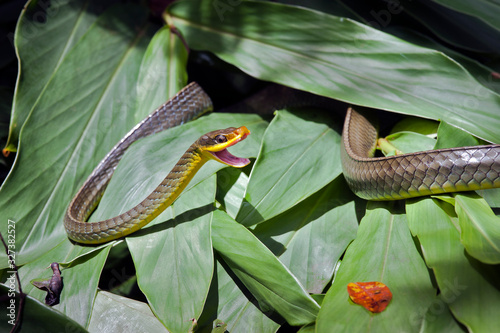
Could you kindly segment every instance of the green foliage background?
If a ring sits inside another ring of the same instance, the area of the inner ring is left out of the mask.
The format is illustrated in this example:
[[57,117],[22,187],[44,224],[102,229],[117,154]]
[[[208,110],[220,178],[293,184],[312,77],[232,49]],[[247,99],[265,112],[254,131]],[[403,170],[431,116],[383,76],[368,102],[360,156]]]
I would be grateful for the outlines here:
[[[500,267],[499,190],[490,190],[478,195],[469,193],[385,203],[366,202],[355,197],[344,182],[339,157],[341,119],[327,112],[315,110],[278,110],[272,118],[251,114],[215,113],[137,142],[124,156],[92,220],[111,217],[135,205],[159,183],[188,146],[203,133],[219,128],[246,125],[253,134],[231,150],[237,155],[253,157],[254,163],[240,171],[210,162],[199,172],[183,195],[151,224],[127,238],[99,246],[81,246],[68,241],[62,223],[65,209],[80,185],[109,149],[132,127],[191,80],[198,80],[214,99],[216,107],[223,108],[270,81],[359,106],[390,111],[380,125],[401,119],[397,114],[412,115],[397,124],[389,137],[400,150],[408,151],[478,144],[482,142],[500,143],[500,100],[496,69],[500,46],[499,7],[492,1],[467,1],[335,2],[317,1],[300,3],[316,9],[265,1],[189,0],[175,2],[159,17],[154,18],[146,4],[76,1],[29,2],[16,24],[15,43],[20,68],[14,95],[0,94],[0,106],[11,114],[6,148],[18,152],[12,167],[0,190],[1,233],[9,240],[9,219],[15,226],[15,259],[26,297],[21,330],[54,332],[54,325],[63,330],[79,331],[208,332],[217,318],[225,322],[229,332],[319,331],[494,332],[500,325]],[[380,281],[388,285],[395,296],[385,312],[373,315],[349,300],[346,289],[348,282]],[[64,286],[60,304],[50,309],[42,303],[45,295],[30,284],[31,279],[51,276],[46,267],[55,261],[61,263]],[[1,281],[5,283],[11,275],[5,253],[0,257]],[[12,328],[4,319],[0,322],[2,330]],[[133,272],[122,274],[130,262]],[[8,286],[0,286],[6,295]]]

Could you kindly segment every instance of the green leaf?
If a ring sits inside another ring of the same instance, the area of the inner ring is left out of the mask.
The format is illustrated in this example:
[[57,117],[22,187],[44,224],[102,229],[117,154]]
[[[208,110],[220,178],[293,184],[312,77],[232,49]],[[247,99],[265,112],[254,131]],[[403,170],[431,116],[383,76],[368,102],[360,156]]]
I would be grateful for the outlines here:
[[316,332],[316,328],[315,324],[311,324],[304,326],[297,332],[300,333],[314,333]]
[[[200,315],[207,295],[214,266],[210,233],[210,225],[215,197],[215,176],[212,177],[194,187],[173,204],[168,210],[157,218],[153,224],[146,227],[126,239],[135,264],[139,286],[147,298],[152,310],[170,332],[186,332],[190,329],[193,319],[197,319]],[[170,214],[170,219],[161,218]]]
[[[60,298],[60,303],[53,307],[83,326],[87,327],[95,297],[100,275],[102,270],[111,246],[108,244],[107,246],[96,250],[91,253],[80,256],[68,265],[60,265],[63,282],[63,287]],[[37,278],[52,276],[52,272],[49,267],[52,262],[62,263],[76,255],[75,251],[79,247],[72,246],[68,241],[64,243],[48,252],[42,254],[38,259],[27,264],[19,269],[19,273],[24,292],[37,299],[43,302],[47,293],[38,289],[31,285],[30,281]],[[80,247],[80,252],[86,252],[87,250]]]
[[[393,203],[370,203],[366,214],[361,221],[356,238],[348,248],[332,286],[328,291],[322,305],[316,324],[316,332],[348,331],[353,332],[383,332],[394,331],[419,332],[423,317],[434,297],[435,291],[432,286],[425,264],[414,246],[408,227],[405,215],[400,214],[392,207]],[[372,314],[364,308],[350,301],[347,291],[347,284],[351,282],[368,282],[377,281],[386,284],[390,289],[393,295],[392,301],[382,313]]]
[[391,134],[399,132],[413,132],[428,136],[430,137],[436,134],[438,129],[439,123],[435,121],[427,119],[412,117],[407,116],[393,126],[391,130]]
[[355,238],[358,225],[356,215],[354,196],[349,190],[343,177],[339,177],[330,184],[294,207],[275,217],[256,226],[253,232],[280,260],[298,279],[309,293],[321,293],[332,278],[336,264],[351,241]]
[[441,121],[438,130],[438,138],[435,146],[433,149],[451,148],[456,147],[460,147],[471,146],[480,144],[477,139],[469,134],[454,127],[450,125],[445,121]]
[[340,137],[331,127],[331,119],[321,112],[297,113],[284,112],[278,112],[266,131],[262,143],[262,147],[251,173],[244,200],[236,219],[241,223],[248,226],[256,224],[273,217],[283,212],[303,200],[323,187],[338,176],[341,171],[339,156],[339,147]]
[[500,189],[490,189],[486,190],[481,190],[475,191],[484,198],[488,203],[491,207],[500,208]]
[[[76,322],[55,309],[48,306],[36,299],[28,295],[24,300],[22,315],[19,326],[22,322],[22,332],[40,332],[45,333],[59,331],[82,332],[87,332],[81,325]],[[20,298],[18,292],[11,296],[11,292],[13,293],[9,288],[10,282],[6,285],[0,284],[0,293],[3,297],[0,298],[0,302],[2,318],[0,322],[0,331],[5,332],[10,332],[13,327],[16,320],[20,314]],[[12,301],[14,305],[14,310],[12,311],[8,307],[12,306]]]
[[131,104],[135,104],[136,109],[135,116],[135,124],[141,121],[160,105],[180,91],[186,85],[187,79],[186,67],[188,55],[185,47],[181,39],[167,26],[163,26],[154,36],[148,46],[141,63],[136,90],[138,97],[130,99]]
[[105,291],[99,291],[96,297],[90,323],[88,327],[89,332],[114,332],[118,331],[125,332],[168,332],[158,319],[154,315],[149,307],[146,303],[141,302],[121,296],[116,295]]
[[23,125],[46,88],[50,90],[51,81],[61,65],[63,60],[73,47],[89,29],[103,11],[111,5],[113,1],[103,1],[98,4],[93,2],[80,0],[72,1],[69,7],[66,2],[57,2],[49,3],[41,1],[30,1],[22,12],[16,28],[14,40],[20,63],[18,82],[13,104],[9,137],[7,145],[14,149],[17,145],[18,137]]
[[[420,46],[436,50],[442,52],[459,63],[480,83],[489,89],[497,93],[500,93],[500,82],[494,78],[495,71],[490,67],[486,66],[483,62],[474,59],[472,54],[465,55],[455,48],[442,44],[432,36],[426,36],[416,31],[406,28],[391,31],[396,36],[409,42]],[[463,36],[458,32],[454,32],[458,37]]]
[[176,27],[182,32],[191,48],[199,50],[208,50],[247,73],[260,79],[279,83],[351,103],[433,119],[442,119],[459,128],[491,142],[500,142],[500,118],[497,112],[500,105],[500,96],[480,84],[462,67],[442,53],[412,45],[392,36],[353,21],[302,8],[266,2],[243,1],[224,10],[216,5],[222,2],[199,0],[174,3],[170,10],[171,19]]
[[233,218],[235,218],[239,210],[244,198],[246,188],[250,177],[244,171],[234,168],[225,168],[217,173],[217,188],[218,186],[217,200],[224,206],[224,210]]
[[[146,23],[146,13],[143,7],[131,6],[122,6],[105,12],[70,51],[65,55],[50,81],[38,97],[35,105],[21,132],[18,154],[13,169],[0,190],[0,210],[3,216],[16,222],[17,265],[22,265],[31,261],[67,239],[62,222],[67,205],[83,181],[114,144],[133,126],[134,108],[123,102],[123,96],[135,95],[135,88],[140,62],[151,33]],[[6,234],[6,224],[2,223],[0,227],[1,234]],[[7,260],[1,260],[0,267],[5,267]],[[44,56],[51,57],[51,53]]]
[[279,326],[276,322],[259,309],[245,288],[237,280],[226,265],[221,264],[221,259],[217,255],[216,266],[212,282],[203,313],[198,322],[198,331],[203,332],[209,331],[213,326],[213,321],[219,318],[226,324],[228,332],[254,332],[271,333],[276,332]]
[[485,200],[474,194],[455,194],[455,207],[459,220],[461,232],[461,241],[469,254],[480,261],[489,264],[500,264],[500,218],[495,215]]
[[249,231],[222,211],[216,210],[214,214],[214,218],[212,222],[212,240],[214,248],[222,257],[232,271],[243,283],[256,298],[262,312],[275,311],[280,315],[291,325],[303,325],[313,322],[316,318],[319,306],[307,293],[299,282],[281,262]]
[[500,318],[495,310],[500,307],[500,294],[498,280],[498,267],[489,266],[481,263],[466,254],[464,247],[460,241],[459,227],[452,206],[433,199],[416,200],[408,201],[406,207],[409,224],[412,234],[418,237],[427,266],[433,270],[440,292],[442,301],[448,305],[455,318],[467,327],[470,332],[487,332],[494,331],[500,326]]
[[385,138],[391,143],[393,147],[404,153],[411,153],[421,151],[432,150],[436,142],[436,140],[425,135],[420,134],[412,132],[400,132],[394,133]]

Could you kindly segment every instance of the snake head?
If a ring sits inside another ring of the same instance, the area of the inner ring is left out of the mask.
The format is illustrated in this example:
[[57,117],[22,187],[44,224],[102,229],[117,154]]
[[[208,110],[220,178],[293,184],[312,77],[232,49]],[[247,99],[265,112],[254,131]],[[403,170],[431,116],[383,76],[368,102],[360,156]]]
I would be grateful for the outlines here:
[[232,154],[226,149],[245,139],[251,132],[244,126],[237,128],[231,127],[226,129],[218,130],[207,133],[198,139],[197,144],[199,151],[206,157],[217,161],[227,165],[239,168],[246,166],[250,163],[250,159],[237,157]]

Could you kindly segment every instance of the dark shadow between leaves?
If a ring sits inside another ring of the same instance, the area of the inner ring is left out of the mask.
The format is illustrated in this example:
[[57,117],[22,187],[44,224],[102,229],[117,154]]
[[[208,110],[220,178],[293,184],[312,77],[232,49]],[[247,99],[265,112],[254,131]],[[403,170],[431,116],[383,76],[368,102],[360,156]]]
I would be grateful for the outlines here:
[[143,228],[132,234],[127,236],[132,238],[154,233],[158,232],[174,227],[183,223],[190,222],[198,218],[210,213],[214,211],[215,209],[214,205],[211,203],[206,205],[189,210],[169,220],[158,223],[151,226]]
[[213,275],[206,300],[203,308],[202,313],[198,320],[198,325],[196,330],[200,332],[209,332],[212,330],[213,320],[220,319],[224,321],[224,318],[218,318],[219,298],[219,285],[217,267],[217,261],[220,261],[220,258],[214,253],[215,260],[214,261]]
[[[497,278],[500,274],[500,265],[492,265],[484,263],[473,257],[467,252],[464,247],[464,255],[468,261],[471,267],[481,275],[481,277],[485,279],[491,286],[500,291],[500,279]],[[466,288],[469,286],[465,286]]]

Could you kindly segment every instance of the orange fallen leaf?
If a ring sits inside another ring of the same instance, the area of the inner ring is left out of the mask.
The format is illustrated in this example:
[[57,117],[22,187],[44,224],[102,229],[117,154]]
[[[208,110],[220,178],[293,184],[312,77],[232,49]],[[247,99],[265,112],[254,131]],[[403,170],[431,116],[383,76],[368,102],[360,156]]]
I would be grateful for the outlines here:
[[371,312],[375,313],[379,313],[385,310],[392,298],[392,294],[389,288],[384,284],[380,282],[358,282],[354,283],[350,283],[346,286],[350,297],[353,302],[362,306]]

